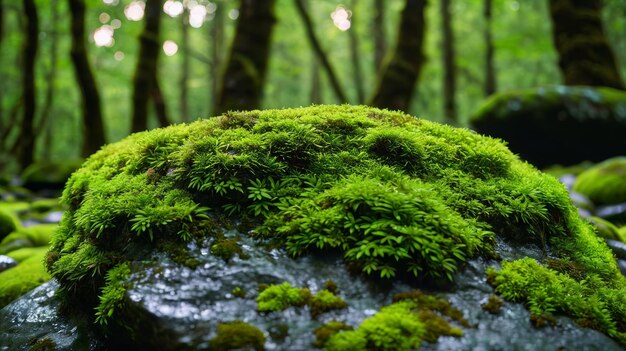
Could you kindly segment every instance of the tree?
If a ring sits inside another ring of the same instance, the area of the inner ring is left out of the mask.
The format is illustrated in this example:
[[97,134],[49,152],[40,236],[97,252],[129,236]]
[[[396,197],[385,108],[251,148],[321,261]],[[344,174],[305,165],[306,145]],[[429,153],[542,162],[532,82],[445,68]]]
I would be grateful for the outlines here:
[[92,70],[90,66],[85,45],[85,4],[84,0],[68,0],[71,16],[71,33],[72,39],[71,56],[77,81],[80,88],[82,99],[82,108],[84,135],[82,151],[82,155],[86,157],[95,152],[105,143],[105,134],[101,108],[101,102],[100,97]]
[[370,104],[377,107],[408,111],[424,60],[422,49],[424,37],[424,11],[426,4],[426,0],[406,0],[405,6],[401,14],[400,26],[397,37],[396,46],[390,61],[384,67],[375,92],[370,100]]
[[372,36],[374,40],[374,58],[375,70],[378,74],[380,72],[383,66],[383,62],[384,56],[386,52],[386,40],[384,26],[384,20],[385,8],[383,0],[374,0],[373,10],[374,9],[372,28]]
[[484,93],[486,97],[496,92],[496,84],[494,60],[494,48],[492,36],[492,0],[484,0],[483,5],[483,15],[485,23],[484,32],[484,37],[486,49],[485,58],[485,74]]
[[37,10],[34,0],[23,0],[23,7],[26,19],[26,37],[24,41],[23,48],[22,85],[23,111],[20,133],[18,137],[18,143],[16,143],[18,156],[18,164],[22,170],[33,163],[35,146],[34,123],[36,108],[35,63],[37,54],[38,44],[39,22]]
[[213,19],[212,24],[209,28],[209,36],[212,40],[212,45],[210,46],[211,68],[210,70],[211,80],[210,100],[213,106],[213,110],[217,112],[217,103],[219,92],[219,78],[218,80],[224,49],[224,4],[215,1],[216,6]]
[[314,27],[311,19],[307,11],[303,0],[294,0],[299,14],[305,26],[307,37],[320,63],[326,72],[332,89],[338,101],[344,103],[348,101],[347,97],[340,84],[337,76],[328,59],[328,58],[314,32]]
[[189,11],[183,11],[181,18],[181,74],[179,83],[180,87],[180,111],[181,121],[185,122],[189,121],[188,87],[189,72],[190,68],[189,51]]
[[550,11],[553,27],[553,40],[559,56],[559,65],[565,85],[574,85],[606,86],[624,90],[626,87],[621,79],[614,54],[607,40],[602,24],[602,0],[550,0]]
[[160,35],[160,15],[162,4],[162,0],[147,0],[145,6],[145,23],[143,31],[140,37],[140,45],[138,58],[133,81],[133,107],[132,132],[142,131],[147,129],[148,114],[148,103],[151,97],[155,105],[155,109],[160,125],[168,124],[165,112],[166,111],[164,99],[159,87],[157,75],[158,69],[158,59],[161,46],[159,35]]
[[230,110],[246,110],[255,109],[260,106],[270,50],[271,35],[276,19],[274,15],[275,0],[258,1],[254,0],[242,0],[239,11],[239,17],[234,38],[226,65],[226,68],[219,85],[217,102],[215,106],[214,114],[218,115]]
[[[359,48],[359,43],[358,36],[356,32],[356,19],[359,16],[354,16],[354,11],[352,11],[351,26],[348,32],[353,73],[354,83],[356,89],[357,95],[357,102],[360,104],[364,103],[365,97],[363,79],[361,71],[361,62],[360,58],[361,54]],[[352,10],[356,8],[358,0],[353,0],[351,4]]]
[[443,97],[444,115],[447,121],[451,123],[456,122],[456,112],[455,99],[456,81],[454,43],[454,38],[452,26],[452,16],[450,10],[450,0],[440,0],[440,8],[442,19],[442,44],[444,76],[443,87]]

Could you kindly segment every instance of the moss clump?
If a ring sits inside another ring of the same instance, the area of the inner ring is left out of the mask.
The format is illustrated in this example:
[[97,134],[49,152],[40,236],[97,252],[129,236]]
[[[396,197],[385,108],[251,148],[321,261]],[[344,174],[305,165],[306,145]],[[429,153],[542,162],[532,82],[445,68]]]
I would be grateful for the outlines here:
[[481,133],[506,140],[511,150],[538,167],[547,167],[558,163],[567,166],[578,164],[586,160],[596,162],[620,155],[626,150],[626,139],[622,137],[626,132],[626,92],[610,88],[581,86],[555,86],[500,93],[489,98],[470,119],[470,123]]
[[26,247],[35,247],[48,246],[54,233],[59,226],[56,224],[39,224],[28,227],[20,228],[7,236],[0,242],[0,254],[4,254],[11,251]]
[[626,202],[626,157],[616,157],[604,161],[596,165],[581,173],[576,180],[573,189],[578,192],[583,194],[589,198],[594,204],[599,205],[614,204]]
[[211,254],[219,257],[227,261],[228,261],[236,255],[237,255],[242,259],[246,259],[248,256],[244,253],[239,244],[237,239],[232,239],[218,238],[211,246],[210,250]]
[[32,341],[30,346],[29,351],[53,351],[57,350],[57,346],[56,344],[52,339],[48,338],[43,338],[45,339],[38,340],[34,340]]
[[568,275],[543,266],[533,259],[526,258],[511,262],[503,262],[501,272],[494,269],[488,270],[489,280],[502,297],[513,302],[524,302],[531,313],[531,320],[538,327],[554,322],[553,314],[560,313],[565,314],[573,318],[581,325],[599,330],[623,343],[626,343],[626,333],[621,326],[626,325],[626,295],[623,294],[625,285],[623,279],[616,280],[609,284],[597,274],[588,274],[584,280],[577,280]]
[[[554,178],[542,174],[513,155],[502,142],[469,131],[425,121],[400,113],[346,105],[232,113],[226,116],[134,134],[95,153],[69,179],[61,201],[68,208],[53,238],[46,265],[72,301],[100,301],[96,297],[114,283],[105,279],[110,269],[135,258],[136,248],[153,249],[161,240],[182,243],[216,236],[214,216],[246,221],[256,238],[265,239],[295,256],[312,253],[341,252],[346,263],[368,275],[383,277],[451,278],[469,258],[494,255],[495,237],[542,245],[580,264],[588,273],[596,273],[609,282],[619,273],[608,246],[593,240],[571,204],[566,189]],[[269,311],[283,306],[270,304]]]
[[28,247],[22,248],[6,253],[6,255],[10,257],[19,262],[22,262],[36,255],[45,257],[45,253],[48,251],[48,247],[44,246],[42,247]]
[[337,333],[341,331],[349,331],[355,329],[343,322],[337,321],[331,321],[313,330],[316,338],[314,342],[313,341],[313,346],[317,348],[323,348],[330,337]]
[[218,324],[216,331],[218,335],[209,341],[210,350],[221,350],[225,351],[251,348],[258,351],[264,350],[265,336],[261,330],[254,326],[241,321],[233,321],[235,322],[222,323]]
[[55,163],[47,162],[38,162],[29,166],[22,172],[21,176],[24,187],[31,189],[62,189],[70,175],[80,167],[82,160],[75,160],[69,161]]
[[49,280],[50,276],[43,265],[43,261],[46,251],[42,250],[36,253],[16,266],[0,273],[0,309],[12,301],[38,286]]
[[246,294],[246,292],[243,288],[239,287],[235,287],[231,292],[232,295],[238,298],[245,298]]
[[99,297],[100,302],[96,311],[96,322],[107,325],[109,318],[112,318],[116,310],[122,309],[126,296],[126,289],[129,287],[125,281],[130,276],[130,268],[128,263],[122,263],[117,266],[109,270],[106,276],[107,285],[103,288],[100,296]]
[[490,295],[486,303],[482,304],[481,308],[491,314],[498,314],[500,313],[503,302],[498,296],[491,294],[493,295]]
[[260,293],[256,300],[258,304],[258,312],[266,312],[281,311],[292,306],[304,306],[312,298],[309,289],[292,287],[289,283],[286,282],[279,285],[270,285]]
[[15,217],[7,212],[0,210],[0,240],[4,239],[5,237],[18,228],[18,225]]
[[604,219],[597,217],[593,216],[588,218],[588,219],[595,227],[599,236],[606,239],[616,240],[620,241],[625,242],[626,237],[622,237],[621,233],[620,233],[618,228],[612,223]]
[[331,292],[327,290],[321,290],[312,297],[309,302],[311,317],[315,318],[321,314],[329,311],[334,310],[343,309],[347,307],[347,303],[341,298],[337,296]]

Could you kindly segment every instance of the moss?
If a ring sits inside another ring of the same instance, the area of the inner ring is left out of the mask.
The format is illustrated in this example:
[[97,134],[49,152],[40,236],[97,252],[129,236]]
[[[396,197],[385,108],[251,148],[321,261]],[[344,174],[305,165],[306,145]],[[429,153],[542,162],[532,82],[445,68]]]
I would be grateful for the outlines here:
[[[134,134],[95,153],[69,178],[61,200],[67,211],[53,237],[46,264],[69,299],[94,300],[113,283],[106,279],[108,270],[136,258],[134,248],[152,249],[165,240],[181,244],[214,237],[215,218],[244,221],[252,227],[250,234],[295,256],[315,253],[341,252],[346,263],[368,275],[385,278],[452,279],[468,258],[494,256],[496,232],[502,240],[516,240],[550,248],[558,258],[569,257],[586,271],[610,282],[621,279],[609,248],[597,238],[590,227],[579,218],[562,184],[518,159],[501,141],[399,113],[358,106],[342,105],[292,109],[228,113],[230,121],[211,119]],[[267,297],[267,311],[288,307],[290,286],[283,290],[270,287],[260,294]],[[297,299],[306,300],[295,287]],[[394,152],[395,158],[386,157],[386,152]]]
[[292,306],[305,306],[311,297],[311,294],[309,290],[304,288],[297,288],[293,287],[288,283],[286,282],[279,285],[270,285],[260,293],[256,300],[258,304],[258,312],[265,312],[280,311]]
[[588,161],[584,161],[580,163],[570,166],[556,165],[552,165],[542,170],[543,172],[559,178],[566,175],[573,175],[577,176],[581,173],[585,171],[594,165],[594,163]]
[[58,199],[41,199],[37,200],[31,201],[30,210],[39,213],[43,213],[54,210],[61,210],[62,208]]
[[579,175],[573,187],[574,190],[587,196],[594,204],[599,205],[614,204],[626,202],[626,157],[616,157],[604,161],[590,168]]
[[493,295],[490,295],[487,302],[481,305],[482,309],[486,311],[491,314],[498,314],[500,313],[503,302],[498,296],[491,294]]
[[122,263],[108,271],[106,278],[107,284],[102,290],[100,297],[99,295],[100,302],[96,310],[96,322],[105,325],[108,323],[109,319],[114,318],[116,310],[124,308],[123,304],[126,298],[126,292],[128,285],[125,281],[127,280],[130,274],[130,269],[128,263]]
[[48,250],[47,245],[42,247],[28,247],[22,248],[6,253],[6,255],[14,259],[19,262],[22,262],[35,255],[41,256],[45,254]]
[[219,257],[227,261],[228,261],[237,254],[241,259],[246,259],[247,255],[243,251],[240,246],[237,239],[224,239],[220,238],[215,241],[211,246],[210,250],[211,254]]
[[312,345],[317,348],[323,348],[330,337],[337,333],[341,331],[349,331],[355,329],[343,322],[337,321],[330,321],[314,330],[315,340]]
[[246,294],[246,290],[240,287],[235,287],[231,292],[232,295],[238,298],[245,298]]
[[25,187],[31,189],[42,189],[46,188],[55,189],[61,189],[72,173],[80,167],[82,160],[74,160],[72,161],[68,161],[55,163],[47,162],[37,162],[27,167],[21,174],[21,178]]
[[57,346],[55,342],[50,338],[45,338],[43,339],[37,340],[33,340],[30,344],[30,346],[29,351],[53,351],[57,350]]
[[0,308],[1,308],[31,290],[49,280],[50,276],[43,265],[43,259],[46,251],[41,250],[16,266],[1,273],[0,274]]
[[599,236],[605,239],[617,240],[624,242],[625,237],[623,239],[617,227],[612,223],[604,219],[597,217],[589,217],[588,219],[595,227]]
[[0,210],[0,240],[4,239],[5,237],[18,228],[18,221],[16,217],[4,211]]
[[261,330],[254,326],[241,321],[233,321],[235,322],[223,323],[218,324],[216,331],[218,335],[209,341],[210,350],[221,350],[225,351],[230,350],[236,350],[246,348],[252,348],[258,351],[264,350],[265,336]]
[[460,324],[465,327],[470,327],[469,322],[463,317],[463,313],[459,310],[455,308],[447,301],[432,295],[426,294],[419,290],[413,290],[413,291],[395,294],[393,300],[394,302],[405,301],[412,301],[416,303],[420,310],[425,310],[434,311]]
[[20,248],[29,247],[33,247],[48,246],[54,233],[58,229],[58,224],[38,224],[32,226],[21,228],[5,237],[0,243],[0,255]]
[[334,294],[337,294],[339,291],[336,283],[332,280],[327,280],[324,285],[324,290],[328,290],[330,292]]
[[332,310],[343,309],[347,307],[347,303],[342,299],[331,292],[327,290],[321,290],[312,297],[309,302],[311,317],[315,318],[321,314]]

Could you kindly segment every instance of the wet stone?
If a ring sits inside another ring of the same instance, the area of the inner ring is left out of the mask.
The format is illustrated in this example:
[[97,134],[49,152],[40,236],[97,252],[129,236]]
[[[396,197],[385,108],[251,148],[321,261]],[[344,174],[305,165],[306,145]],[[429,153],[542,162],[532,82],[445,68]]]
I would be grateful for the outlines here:
[[12,258],[8,256],[2,255],[0,255],[0,272],[2,272],[6,270],[16,266],[18,262]]

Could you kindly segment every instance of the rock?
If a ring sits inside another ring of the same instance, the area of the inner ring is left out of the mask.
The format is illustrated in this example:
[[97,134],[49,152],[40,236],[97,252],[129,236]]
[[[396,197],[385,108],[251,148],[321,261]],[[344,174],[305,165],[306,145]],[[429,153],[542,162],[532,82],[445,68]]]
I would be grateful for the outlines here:
[[38,287],[12,303],[0,309],[0,350],[14,351],[23,350],[33,350],[35,345],[46,343],[54,346],[53,350],[62,351],[73,351],[78,350],[93,351],[106,350],[103,343],[93,331],[91,323],[85,319],[77,317],[70,317],[60,314],[60,300],[54,295],[59,285],[53,280]]
[[511,92],[500,93],[490,98],[470,119],[470,123],[481,133],[506,140],[511,150],[538,167],[544,167],[556,164],[573,165],[586,160],[598,162],[614,156],[618,156],[626,150],[626,111],[626,92],[609,88],[555,86]]
[[581,173],[577,178],[573,188],[574,190],[587,196],[595,205],[613,205],[622,203],[626,203],[626,157],[616,157],[604,161],[596,165]]
[[1,255],[0,256],[0,273],[1,273],[6,270],[16,266],[19,263],[15,259],[9,256]]
[[[520,331],[520,337],[494,340],[496,346],[508,341],[531,343],[538,340],[571,348],[587,345],[588,341],[603,348],[615,347],[614,339],[624,343],[626,333],[614,327],[626,324],[626,309],[610,307],[625,304],[626,282],[609,247],[578,214],[562,184],[518,159],[498,140],[394,112],[343,105],[267,111],[231,112],[217,118],[135,134],[96,153],[69,179],[61,202],[68,207],[44,262],[57,280],[65,302],[96,321],[109,341],[120,348],[199,349],[222,343],[237,325],[245,328],[240,346],[259,348],[263,332],[265,348],[300,349],[313,343],[314,330],[335,318],[353,328],[325,328],[338,333],[326,336],[328,349],[379,344],[382,349],[404,350],[450,338],[468,345],[490,345],[483,337],[496,338],[494,320],[505,323],[507,332]],[[505,301],[503,314],[494,317],[481,309],[481,302],[496,292]],[[457,292],[467,295],[469,303],[458,297]],[[582,281],[593,276],[593,287]],[[581,326],[594,326],[601,334]],[[478,323],[474,331],[467,320]]]

